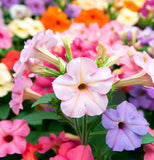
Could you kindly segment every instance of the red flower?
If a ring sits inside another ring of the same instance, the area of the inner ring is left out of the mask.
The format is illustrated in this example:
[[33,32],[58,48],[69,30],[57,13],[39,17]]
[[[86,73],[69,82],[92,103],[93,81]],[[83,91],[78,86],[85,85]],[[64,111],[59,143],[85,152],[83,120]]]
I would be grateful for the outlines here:
[[1,62],[5,64],[9,70],[13,71],[13,67],[17,60],[18,61],[20,57],[20,51],[16,50],[11,50],[9,51],[8,51],[5,57],[1,59]]

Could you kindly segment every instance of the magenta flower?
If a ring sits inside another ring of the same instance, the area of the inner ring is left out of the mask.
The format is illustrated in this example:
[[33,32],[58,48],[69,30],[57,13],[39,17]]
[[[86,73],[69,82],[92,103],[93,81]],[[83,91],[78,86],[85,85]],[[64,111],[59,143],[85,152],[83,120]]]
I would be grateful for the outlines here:
[[109,130],[106,136],[106,141],[107,145],[115,151],[131,150],[134,150],[142,145],[141,144],[142,135],[144,135],[147,133],[149,124],[148,123],[144,118],[144,117],[140,115],[137,111],[135,106],[133,104],[129,103],[126,100],[119,105],[118,105],[116,110],[114,109],[108,109],[103,113],[102,120],[103,127]]
[[106,95],[109,91],[111,88],[113,80],[113,77],[109,68],[107,67],[97,68],[97,65],[90,59],[82,57],[74,59],[68,63],[67,68],[67,73],[63,75],[60,76],[53,81],[53,88],[56,95],[61,101],[62,99],[61,106],[62,112],[66,115],[72,117],[81,117],[87,114],[91,116],[98,115],[102,114],[105,110],[108,103],[108,100]]
[[19,154],[23,153],[26,148],[26,141],[25,137],[30,133],[30,130],[28,126],[27,122],[24,122],[26,121],[19,119],[17,119],[12,122],[8,120],[6,120],[0,121],[0,157],[4,157],[8,154],[12,154],[16,153]]
[[7,49],[11,47],[12,45],[12,41],[11,36],[7,30],[3,28],[0,27],[0,48]]

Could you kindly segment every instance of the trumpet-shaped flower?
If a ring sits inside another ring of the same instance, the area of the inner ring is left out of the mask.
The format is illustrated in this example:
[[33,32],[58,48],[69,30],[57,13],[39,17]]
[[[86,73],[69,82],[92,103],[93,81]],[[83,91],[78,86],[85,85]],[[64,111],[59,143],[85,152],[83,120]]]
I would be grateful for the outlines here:
[[113,77],[109,68],[107,67],[97,68],[97,65],[91,60],[87,58],[82,57],[74,59],[68,63],[67,68],[67,73],[63,75],[60,76],[53,81],[53,88],[56,95],[61,101],[62,99],[61,106],[62,112],[66,115],[72,117],[81,117],[87,114],[91,116],[98,115],[102,114],[105,111],[108,101],[106,94],[108,93],[112,85],[113,79]]
[[12,154],[17,153],[19,154],[23,153],[26,148],[26,141],[25,137],[29,134],[30,130],[27,123],[28,122],[24,122],[26,121],[19,119],[17,119],[12,122],[8,120],[6,120],[0,121],[0,157],[4,157],[8,154]]
[[126,100],[119,105],[117,106],[117,110],[113,109],[109,109],[104,112],[102,118],[102,123],[104,127],[105,128],[109,130],[106,136],[106,141],[107,145],[115,151],[131,150],[135,150],[137,148],[141,146],[141,142],[142,136],[146,134],[148,130],[148,125],[149,125],[143,116],[142,116],[138,113],[136,108],[133,104],[129,103]]

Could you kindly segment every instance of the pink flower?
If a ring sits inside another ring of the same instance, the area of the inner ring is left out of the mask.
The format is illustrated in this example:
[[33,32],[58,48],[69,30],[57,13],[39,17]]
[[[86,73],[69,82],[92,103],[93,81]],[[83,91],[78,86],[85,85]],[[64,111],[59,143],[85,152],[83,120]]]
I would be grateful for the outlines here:
[[19,154],[23,153],[26,148],[26,141],[25,137],[29,134],[30,130],[27,123],[23,120],[17,119],[12,122],[8,120],[6,120],[0,121],[0,157],[4,157],[8,154],[12,154],[16,153]]
[[7,30],[3,28],[0,27],[0,48],[7,49],[11,47],[12,45],[12,41],[11,36]]
[[109,91],[112,85],[113,79],[113,77],[109,68],[107,67],[97,68],[97,65],[90,59],[83,57],[78,58],[74,59],[68,63],[67,68],[67,73],[56,78],[53,82],[53,88],[56,95],[60,100],[62,100],[61,104],[61,108],[63,112],[66,116],[74,117],[78,118],[83,116],[87,114],[91,116],[98,115],[102,114],[105,110],[107,106],[108,100],[106,95]]
[[[92,155],[91,149],[89,145],[85,146],[83,145],[79,145],[75,147],[72,146],[70,142],[66,143],[65,143],[60,146],[59,150],[59,154],[58,154],[54,157],[52,157],[48,160],[94,160],[93,156]],[[65,150],[65,153],[62,151]],[[67,149],[64,148],[66,147]]]
[[[153,160],[154,158],[154,141],[153,143],[147,144],[143,146],[144,153],[145,152],[146,152],[144,156],[144,160]],[[150,127],[148,131],[153,137],[154,135],[154,129],[153,131]]]

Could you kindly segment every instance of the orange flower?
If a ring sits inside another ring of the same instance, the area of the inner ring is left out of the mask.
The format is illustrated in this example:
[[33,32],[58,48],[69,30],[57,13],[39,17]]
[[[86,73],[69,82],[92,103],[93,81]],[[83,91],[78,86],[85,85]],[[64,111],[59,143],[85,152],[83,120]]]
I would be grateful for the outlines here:
[[106,16],[102,10],[99,10],[95,8],[96,9],[85,10],[87,11],[83,10],[81,11],[79,16],[74,19],[74,22],[81,23],[85,23],[87,27],[88,26],[89,26],[90,23],[99,23],[97,24],[101,27],[108,22],[109,22],[109,17],[107,15]]
[[56,7],[50,7],[46,10],[47,11],[43,13],[41,17],[41,21],[46,29],[50,29],[54,31],[54,32],[58,31],[59,32],[63,32],[63,31],[68,29],[70,25],[70,21],[67,19],[67,15],[58,8]]
[[124,2],[124,6],[129,9],[135,12],[139,12],[140,11],[140,7],[138,6],[137,5],[134,1],[130,0],[125,0]]

